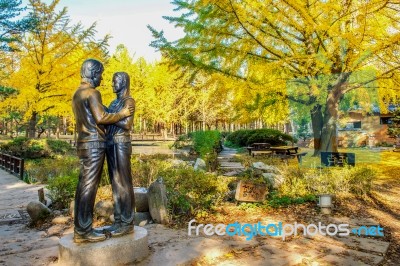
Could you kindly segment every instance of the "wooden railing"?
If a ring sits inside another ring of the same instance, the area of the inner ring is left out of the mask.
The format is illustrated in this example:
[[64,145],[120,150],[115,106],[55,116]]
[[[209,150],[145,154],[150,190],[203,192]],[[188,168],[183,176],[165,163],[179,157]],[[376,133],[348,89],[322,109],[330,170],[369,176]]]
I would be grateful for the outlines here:
[[0,152],[0,168],[1,168],[17,176],[21,179],[23,179],[24,167],[24,159],[23,159],[13,156],[6,154]]

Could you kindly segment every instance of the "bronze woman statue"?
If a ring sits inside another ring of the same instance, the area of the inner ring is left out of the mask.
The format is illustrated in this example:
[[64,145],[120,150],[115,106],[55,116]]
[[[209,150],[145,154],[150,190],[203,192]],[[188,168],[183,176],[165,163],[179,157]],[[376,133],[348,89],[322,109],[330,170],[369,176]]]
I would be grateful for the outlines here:
[[[130,134],[132,127],[134,114],[133,114],[116,123],[107,126],[106,132],[107,142],[106,154],[109,176],[111,181],[114,201],[114,217],[115,221],[113,225],[105,230],[110,232],[112,236],[121,236],[133,232],[134,210],[134,199],[131,170],[131,158],[132,148]],[[135,106],[134,100],[130,95],[130,79],[128,74],[124,72],[118,72],[113,75],[113,91],[118,96],[110,105],[108,109],[109,113],[117,113],[129,106]]]

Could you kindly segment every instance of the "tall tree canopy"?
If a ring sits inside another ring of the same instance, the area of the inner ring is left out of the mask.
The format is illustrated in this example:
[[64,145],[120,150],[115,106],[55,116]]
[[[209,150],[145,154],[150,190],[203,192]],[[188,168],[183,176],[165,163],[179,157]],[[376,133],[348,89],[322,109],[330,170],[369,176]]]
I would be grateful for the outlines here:
[[70,103],[73,93],[79,84],[80,76],[80,66],[85,59],[93,57],[103,60],[105,58],[108,36],[101,40],[94,40],[95,24],[86,29],[79,23],[72,25],[67,13],[67,8],[56,10],[60,0],[53,0],[49,5],[39,0],[29,0],[31,10],[37,21],[34,29],[25,34],[19,46],[19,52],[13,54],[18,58],[15,72],[8,79],[8,86],[16,89],[17,93],[5,99],[0,105],[5,111],[17,111],[23,114],[25,119],[29,121],[29,137],[34,137],[36,127],[40,117],[45,115],[62,116],[70,115],[72,111]]
[[31,13],[24,18],[20,18],[21,12],[27,9],[21,6],[22,2],[21,0],[0,0],[0,95],[1,97],[3,85],[1,81],[8,77],[13,69],[13,65],[14,61],[12,52],[16,49],[17,45],[20,40],[22,34],[26,31],[33,28],[35,24],[35,20]]
[[346,93],[360,89],[369,89],[377,84],[382,93],[392,96],[399,92],[400,46],[400,5],[399,1],[381,0],[359,1],[349,0],[318,0],[314,1],[302,0],[268,0],[264,1],[244,0],[174,0],[173,3],[182,15],[175,17],[164,17],[178,27],[182,27],[186,33],[184,37],[175,41],[168,41],[161,32],[149,27],[155,38],[151,45],[161,50],[164,56],[172,58],[175,62],[193,67],[222,73],[234,77],[263,88],[263,99],[268,104],[285,98],[306,105],[311,112],[316,153],[320,151],[337,151],[337,124],[339,116],[339,103]]
[[0,0],[0,51],[8,51],[12,50],[12,43],[19,40],[18,35],[29,29],[34,25],[34,18],[28,15],[27,17],[21,19],[17,19],[21,12],[25,10],[25,8],[21,6],[23,0]]

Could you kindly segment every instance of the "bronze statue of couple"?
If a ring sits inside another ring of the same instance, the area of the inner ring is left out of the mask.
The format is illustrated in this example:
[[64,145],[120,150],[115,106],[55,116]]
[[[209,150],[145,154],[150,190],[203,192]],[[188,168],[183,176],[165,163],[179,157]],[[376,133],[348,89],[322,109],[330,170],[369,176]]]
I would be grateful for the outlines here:
[[[125,235],[134,232],[134,199],[130,161],[132,150],[130,135],[130,130],[133,124],[133,117],[135,109],[135,103],[130,94],[130,78],[126,72],[118,72],[113,75],[112,85],[116,98],[108,108],[103,106],[100,92],[96,88],[101,84],[104,68],[102,63],[93,59],[88,59],[81,66],[81,84],[73,96],[72,105],[76,121],[76,126],[78,134],[77,143],[77,152],[80,163],[80,175],[75,197],[74,234],[75,243],[104,241],[107,235],[114,237]],[[100,229],[93,228],[93,214],[95,199],[103,168],[105,158],[107,159],[108,169],[113,191],[114,209],[114,222],[111,226]]]

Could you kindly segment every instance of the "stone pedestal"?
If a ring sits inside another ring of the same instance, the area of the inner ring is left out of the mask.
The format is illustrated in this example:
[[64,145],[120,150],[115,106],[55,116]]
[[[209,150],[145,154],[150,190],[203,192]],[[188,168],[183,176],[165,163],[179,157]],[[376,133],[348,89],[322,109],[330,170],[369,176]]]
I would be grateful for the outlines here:
[[148,242],[148,235],[147,230],[138,226],[134,226],[134,233],[120,237],[111,238],[101,242],[89,243],[75,243],[73,240],[73,233],[65,236],[60,239],[59,246],[59,265],[90,266],[95,266],[122,265],[142,260],[147,257],[149,253]]

